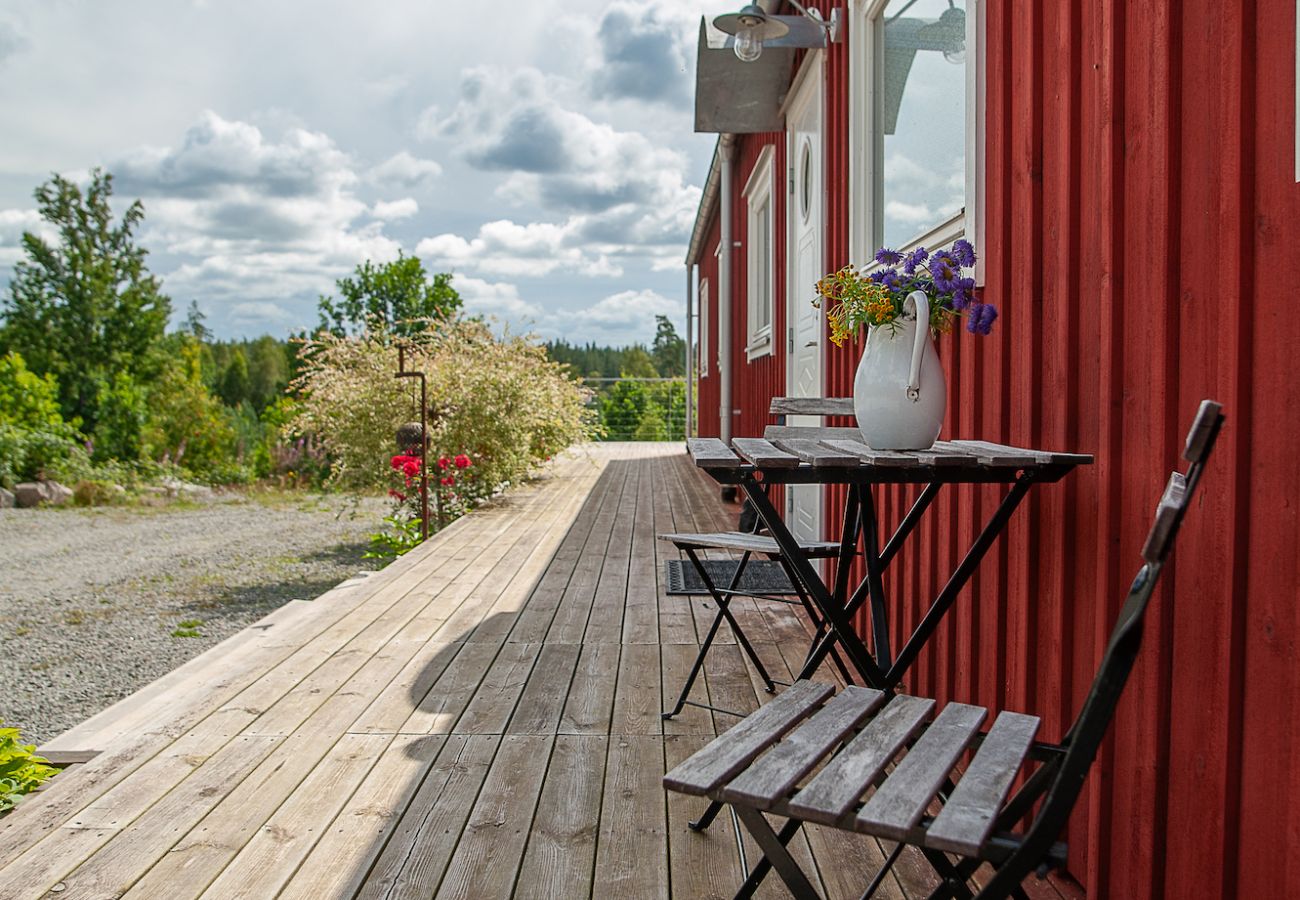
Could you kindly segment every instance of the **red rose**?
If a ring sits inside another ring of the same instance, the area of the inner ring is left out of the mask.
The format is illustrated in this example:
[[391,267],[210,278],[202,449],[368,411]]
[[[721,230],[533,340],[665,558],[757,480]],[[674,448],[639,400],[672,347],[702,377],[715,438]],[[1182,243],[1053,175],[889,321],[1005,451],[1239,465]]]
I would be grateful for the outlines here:
[[455,484],[455,475],[447,475],[441,479],[441,484],[448,486]]
[[388,493],[390,497],[394,498],[400,502],[404,502],[406,500],[406,496],[400,492],[394,489],[389,489]]
[[465,454],[460,454],[455,457],[455,464],[457,468],[462,469],[469,467],[472,463],[470,458]]
[[402,471],[409,478],[416,477],[420,471],[420,464],[418,459],[410,458],[403,464]]
[[449,460],[445,457],[439,457],[438,464],[439,468],[444,470],[448,468],[451,464]]

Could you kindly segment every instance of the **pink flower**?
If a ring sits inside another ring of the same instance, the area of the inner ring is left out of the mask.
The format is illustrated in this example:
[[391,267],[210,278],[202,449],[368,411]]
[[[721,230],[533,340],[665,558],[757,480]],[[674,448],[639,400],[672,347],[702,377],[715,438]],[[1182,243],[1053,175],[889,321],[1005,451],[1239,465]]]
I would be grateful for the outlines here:
[[470,458],[465,454],[460,454],[455,457],[455,464],[457,468],[462,469],[469,467],[472,463]]

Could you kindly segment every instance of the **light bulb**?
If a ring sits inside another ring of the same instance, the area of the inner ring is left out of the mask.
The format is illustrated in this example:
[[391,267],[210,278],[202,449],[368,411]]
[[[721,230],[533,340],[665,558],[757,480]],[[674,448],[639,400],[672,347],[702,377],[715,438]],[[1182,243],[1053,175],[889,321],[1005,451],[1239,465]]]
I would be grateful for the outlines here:
[[736,57],[744,62],[752,62],[758,59],[762,52],[762,39],[756,33],[756,29],[749,27],[743,27],[736,33],[733,47]]

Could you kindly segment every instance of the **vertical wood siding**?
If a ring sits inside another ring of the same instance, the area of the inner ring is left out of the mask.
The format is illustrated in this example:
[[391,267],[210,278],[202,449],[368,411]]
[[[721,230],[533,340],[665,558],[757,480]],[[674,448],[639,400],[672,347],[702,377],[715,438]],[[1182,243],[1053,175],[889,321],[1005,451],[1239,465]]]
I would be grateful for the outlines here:
[[[1290,0],[1158,0],[1138,6],[1115,0],[1033,3],[987,0],[986,295],[1002,312],[991,338],[957,334],[939,343],[950,386],[945,435],[1093,452],[1098,461],[1056,485],[1035,489],[915,668],[909,690],[1039,713],[1049,740],[1063,735],[1089,687],[1157,499],[1197,401],[1211,396],[1226,404],[1228,424],[1150,615],[1142,659],[1070,826],[1071,868],[1093,897],[1300,896],[1300,588],[1300,378],[1290,371],[1296,325],[1293,275],[1300,275],[1300,187],[1294,181],[1295,4]],[[888,586],[899,605],[894,642],[910,631],[997,501],[997,489],[964,487],[937,502],[907,555],[895,563]],[[848,87],[846,47],[827,51],[826,270],[848,263]],[[732,302],[737,435],[760,434],[770,397],[784,393],[783,355],[744,363],[743,251],[735,251],[736,292]],[[737,163],[737,195],[763,142],[778,144],[778,223],[784,219],[785,167],[781,135],[744,138]],[[827,394],[849,395],[860,346],[827,352]],[[887,524],[899,521],[917,491],[896,488],[880,504]],[[837,491],[828,505],[827,528],[838,530],[843,498]],[[785,334],[784,281],[778,277],[777,324]],[[778,242],[778,273],[785,270],[783,242]],[[744,241],[743,205],[734,232]]]

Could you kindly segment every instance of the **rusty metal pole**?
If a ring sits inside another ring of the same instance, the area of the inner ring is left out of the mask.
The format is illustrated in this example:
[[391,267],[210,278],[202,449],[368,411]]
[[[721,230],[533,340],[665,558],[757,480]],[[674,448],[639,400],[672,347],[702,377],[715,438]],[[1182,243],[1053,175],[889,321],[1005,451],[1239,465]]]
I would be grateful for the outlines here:
[[428,498],[427,446],[428,442],[427,421],[427,382],[425,374],[421,371],[408,372],[405,367],[404,346],[399,343],[399,370],[395,377],[400,378],[418,378],[420,385],[420,481],[421,507],[421,541],[427,540],[429,531]]

